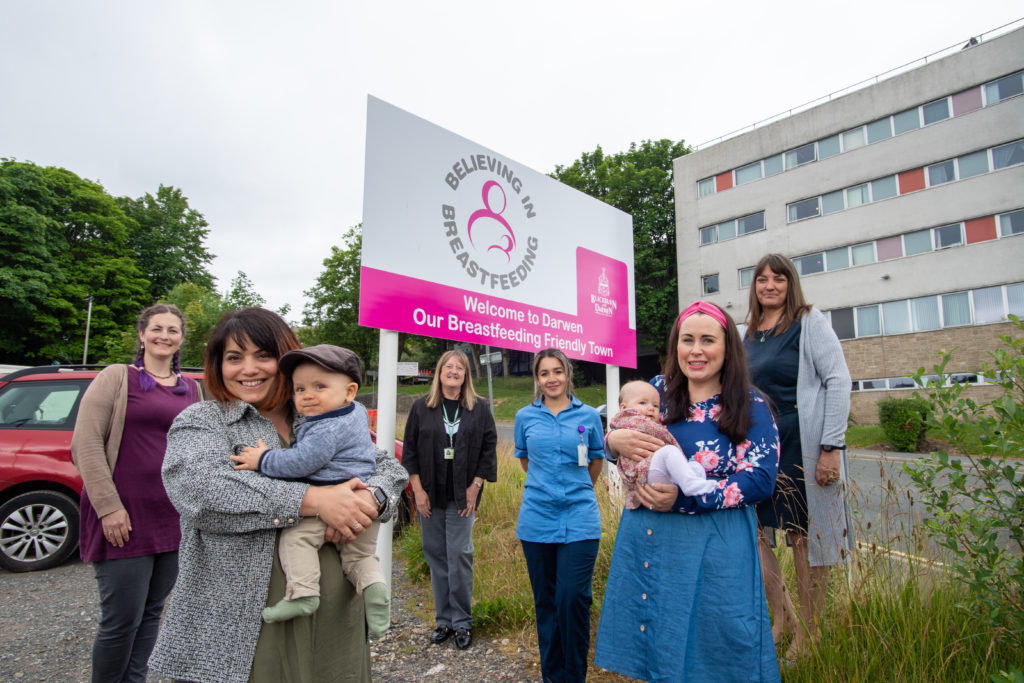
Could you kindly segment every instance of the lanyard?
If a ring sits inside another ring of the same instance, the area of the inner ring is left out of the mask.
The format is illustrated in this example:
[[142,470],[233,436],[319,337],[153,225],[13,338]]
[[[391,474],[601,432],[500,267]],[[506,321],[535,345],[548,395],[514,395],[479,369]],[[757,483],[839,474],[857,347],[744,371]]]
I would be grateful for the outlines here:
[[458,424],[459,414],[461,406],[457,406],[453,419],[449,420],[446,409],[442,400],[442,409],[444,417],[444,422],[445,430],[448,436],[449,442],[449,447],[453,449],[453,436],[455,432],[456,425]]

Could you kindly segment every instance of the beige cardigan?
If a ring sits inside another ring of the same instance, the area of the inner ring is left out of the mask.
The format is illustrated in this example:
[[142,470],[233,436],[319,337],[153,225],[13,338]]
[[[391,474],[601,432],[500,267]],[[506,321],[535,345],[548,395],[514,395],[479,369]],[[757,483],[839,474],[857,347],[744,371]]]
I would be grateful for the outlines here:
[[[109,366],[99,373],[87,389],[81,401],[71,444],[71,451],[74,462],[82,478],[91,503],[99,518],[124,508],[112,476],[118,457],[126,418],[129,367],[132,371],[139,372],[134,366],[119,364]],[[197,400],[202,400],[201,389],[197,395]]]

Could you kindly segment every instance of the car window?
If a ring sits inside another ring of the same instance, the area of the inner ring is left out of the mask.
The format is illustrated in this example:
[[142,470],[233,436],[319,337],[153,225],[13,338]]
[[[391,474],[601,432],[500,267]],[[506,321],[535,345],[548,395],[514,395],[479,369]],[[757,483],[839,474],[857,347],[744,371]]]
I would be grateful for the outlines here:
[[0,395],[0,429],[28,428],[33,429],[71,429],[74,425],[74,420],[79,399],[88,383],[79,381],[46,382],[17,382],[7,385]]

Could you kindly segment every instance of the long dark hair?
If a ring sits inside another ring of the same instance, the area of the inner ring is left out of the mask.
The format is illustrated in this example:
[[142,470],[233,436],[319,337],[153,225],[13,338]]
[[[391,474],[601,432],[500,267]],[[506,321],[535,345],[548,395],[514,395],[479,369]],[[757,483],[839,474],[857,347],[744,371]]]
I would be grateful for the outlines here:
[[[137,319],[135,327],[138,333],[143,333],[146,329],[150,320],[154,315],[165,314],[171,314],[179,318],[183,341],[185,334],[185,320],[183,315],[177,307],[171,304],[156,304],[141,311]],[[197,390],[194,383],[184,381],[181,375],[179,363],[180,359],[180,346],[172,358],[172,373],[177,376],[176,384],[172,388],[172,393],[179,395],[187,395],[194,400],[197,396]],[[137,351],[133,365],[139,369],[139,386],[141,391],[145,393],[151,391],[156,385],[156,380],[144,368],[144,344],[140,338],[137,344]]]
[[[289,351],[301,348],[301,343],[283,318],[274,312],[256,307],[231,311],[223,315],[212,332],[206,347],[204,367],[204,381],[206,389],[212,398],[227,403],[237,398],[229,393],[224,383],[222,368],[224,350],[229,339],[244,349],[249,342],[277,359]],[[290,383],[279,370],[275,391],[257,408],[261,410],[274,410],[286,404],[291,398]]]
[[774,330],[774,335],[784,334],[794,322],[812,309],[804,297],[795,265],[788,257],[778,253],[769,253],[761,258],[755,267],[749,293],[746,337],[752,338],[762,320],[764,312],[756,294],[757,279],[767,267],[774,273],[784,275],[787,280],[787,293],[782,314]]
[[[750,423],[749,407],[751,400],[751,384],[745,357],[744,347],[735,322],[726,312],[722,311],[727,324],[725,328],[725,351],[721,373],[722,389],[720,399],[721,410],[717,419],[719,431],[725,435],[734,443],[745,441]],[[665,399],[667,404],[666,423],[678,422],[689,418],[690,402],[688,379],[681,369],[678,360],[678,347],[681,316],[676,319],[668,339],[668,352],[664,369],[665,383]]]

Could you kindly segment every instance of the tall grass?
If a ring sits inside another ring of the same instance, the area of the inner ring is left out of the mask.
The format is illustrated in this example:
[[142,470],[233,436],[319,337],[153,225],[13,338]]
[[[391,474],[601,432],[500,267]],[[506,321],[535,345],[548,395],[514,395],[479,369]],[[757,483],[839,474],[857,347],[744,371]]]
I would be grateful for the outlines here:
[[[793,664],[785,662],[780,648],[780,668],[784,682],[819,683],[823,680],[856,682],[895,681],[939,683],[988,682],[991,675],[1014,666],[1022,668],[1024,654],[1013,651],[957,608],[965,596],[964,589],[944,567],[938,549],[931,548],[917,532],[918,511],[908,493],[883,476],[882,514],[868,519],[858,510],[864,491],[852,490],[858,538],[865,540],[848,565],[833,568],[819,648]],[[506,441],[499,441],[498,482],[486,485],[474,532],[475,559],[474,608],[475,630],[500,639],[508,638],[527,651],[536,652],[532,595],[515,527],[525,476]],[[592,627],[596,631],[621,509],[609,493],[605,477],[597,485],[603,532],[593,583]],[[422,556],[418,526],[412,526],[398,543],[398,553],[406,559],[410,578],[424,583],[429,616],[434,612],[429,600],[429,574]],[[790,551],[781,543],[776,551],[785,577],[795,596],[795,579]],[[588,681],[615,682],[633,680],[591,667]]]

